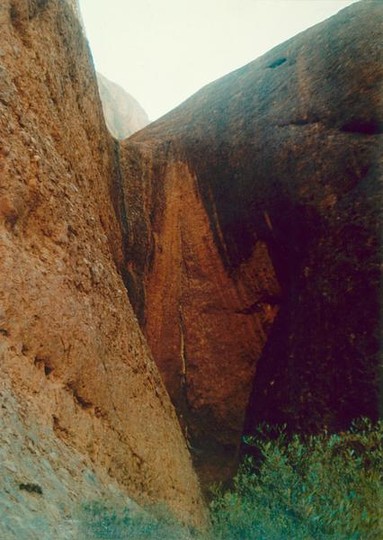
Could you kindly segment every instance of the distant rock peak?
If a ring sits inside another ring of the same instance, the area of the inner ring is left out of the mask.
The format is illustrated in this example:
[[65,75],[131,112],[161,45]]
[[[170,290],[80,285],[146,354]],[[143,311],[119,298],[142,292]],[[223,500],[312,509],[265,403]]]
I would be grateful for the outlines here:
[[144,110],[135,98],[134,98],[119,85],[111,81],[101,74],[97,73],[98,86],[103,108],[104,115],[107,127],[111,134],[117,139],[121,140],[126,138],[145,127],[149,124],[149,118]]

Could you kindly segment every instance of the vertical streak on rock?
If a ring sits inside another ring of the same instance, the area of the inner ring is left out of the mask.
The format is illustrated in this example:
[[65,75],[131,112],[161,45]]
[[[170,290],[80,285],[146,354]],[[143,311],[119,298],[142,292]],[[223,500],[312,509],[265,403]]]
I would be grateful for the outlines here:
[[182,393],[186,396],[187,388],[187,362],[186,358],[185,339],[185,331],[183,317],[181,304],[179,307],[179,320],[180,342],[180,349],[181,371],[180,370],[181,379]]

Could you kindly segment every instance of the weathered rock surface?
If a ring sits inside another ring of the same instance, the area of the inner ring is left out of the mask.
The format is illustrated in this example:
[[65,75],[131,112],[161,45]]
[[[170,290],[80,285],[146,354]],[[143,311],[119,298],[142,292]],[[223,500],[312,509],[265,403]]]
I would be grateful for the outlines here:
[[180,416],[197,460],[208,466],[210,475],[219,460],[235,459],[247,414],[246,429],[252,429],[257,422],[287,423],[291,429],[339,428],[358,415],[376,417],[378,409],[379,299],[379,261],[381,192],[382,74],[382,3],[366,1],[351,6],[337,15],[281,45],[254,62],[205,87],[177,109],[121,144],[127,221],[125,239],[130,296],[150,346]]
[[[119,489],[140,503],[165,502],[181,518],[194,523],[203,522],[203,508],[198,485],[175,413],[130,306],[118,267],[122,269],[121,227],[119,223],[117,151],[105,128],[95,75],[80,25],[67,3],[57,0],[44,1],[6,0],[0,4],[0,362],[1,380],[7,382],[12,398],[21,403],[18,421],[25,429],[10,425],[8,431],[14,427],[18,445],[28,444],[27,427],[37,418],[45,424],[48,440],[57,439],[55,461],[69,464],[71,450],[91,464],[104,490],[113,478]],[[51,491],[55,470],[41,469],[41,478],[28,480],[41,484],[45,501],[57,500],[57,491]],[[89,491],[75,474],[72,479],[76,501],[88,496]],[[7,509],[9,520],[18,518],[18,508]],[[15,470],[20,482],[27,481],[27,471]],[[0,445],[6,447],[5,433],[0,431]],[[65,506],[68,495],[63,493],[61,502]]]
[[0,458],[0,537],[5,540],[29,540],[74,539],[78,540],[87,538],[84,529],[85,505],[97,501],[106,501],[116,509],[124,507],[130,508],[133,515],[141,511],[127,496],[102,468],[95,468],[89,456],[78,452],[57,436],[49,416],[30,396],[14,395],[9,381],[1,381],[0,386],[0,405],[1,409],[0,422],[1,435]]
[[97,75],[98,85],[104,113],[106,124],[111,134],[117,139],[121,140],[135,133],[149,124],[149,119],[146,113],[137,100],[122,88],[99,73]]

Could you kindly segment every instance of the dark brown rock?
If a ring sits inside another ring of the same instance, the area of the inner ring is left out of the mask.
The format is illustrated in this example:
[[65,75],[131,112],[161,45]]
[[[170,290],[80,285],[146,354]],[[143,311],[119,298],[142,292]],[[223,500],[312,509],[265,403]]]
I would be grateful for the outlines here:
[[315,430],[324,425],[337,429],[358,415],[378,416],[379,298],[379,263],[381,191],[382,75],[382,3],[367,1],[356,4],[276,48],[254,62],[205,87],[185,103],[123,144],[122,155],[127,222],[125,239],[130,296],[149,343],[189,437],[203,463],[212,471],[216,462],[236,456],[248,404],[246,428],[252,430],[258,422],[287,423],[290,429]]

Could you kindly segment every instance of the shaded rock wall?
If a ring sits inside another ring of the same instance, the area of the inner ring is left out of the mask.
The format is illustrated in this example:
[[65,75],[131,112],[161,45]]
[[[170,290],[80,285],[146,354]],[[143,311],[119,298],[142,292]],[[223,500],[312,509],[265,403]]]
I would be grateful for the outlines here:
[[266,244],[260,241],[255,244],[251,259],[238,266],[232,274],[228,273],[213,237],[209,216],[203,203],[196,177],[186,162],[170,151],[127,143],[121,155],[123,168],[129,183],[125,192],[128,218],[128,233],[131,243],[127,252],[129,257],[134,257],[135,264],[130,261],[128,285],[131,291],[131,297],[153,353],[174,402],[190,448],[199,456],[201,467],[208,461],[207,473],[213,480],[216,470],[231,470],[244,420],[244,416],[255,371],[255,365],[264,345],[270,327],[278,311],[280,289]]
[[97,75],[98,85],[106,123],[111,134],[117,139],[123,139],[129,136],[143,128],[149,124],[149,119],[146,113],[139,103],[127,92],[120,86],[98,73]]
[[[13,396],[29,407],[68,448],[73,448],[92,462],[95,469],[117,481],[120,489],[141,503],[165,501],[181,518],[194,523],[202,523],[203,509],[198,485],[175,413],[135,318],[118,268],[122,267],[121,227],[119,220],[117,151],[105,128],[95,75],[79,22],[66,2],[55,0],[40,2],[5,0],[0,7],[0,269],[0,362],[1,379],[9,382]],[[73,489],[81,493],[82,487],[74,477]],[[43,496],[50,496],[47,488]],[[63,453],[58,459],[67,459]]]
[[197,460],[210,461],[210,472],[220,456],[235,457],[247,413],[246,429],[251,431],[258,422],[287,423],[291,429],[314,430],[326,424],[330,429],[342,427],[358,415],[378,416],[379,298],[379,265],[381,189],[382,77],[382,4],[368,1],[356,4],[270,51],[264,56],[201,90],[184,104],[122,144],[125,200],[129,218],[125,236],[130,296],[160,370],[183,421]]

